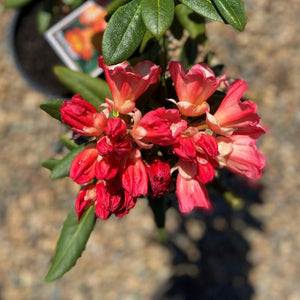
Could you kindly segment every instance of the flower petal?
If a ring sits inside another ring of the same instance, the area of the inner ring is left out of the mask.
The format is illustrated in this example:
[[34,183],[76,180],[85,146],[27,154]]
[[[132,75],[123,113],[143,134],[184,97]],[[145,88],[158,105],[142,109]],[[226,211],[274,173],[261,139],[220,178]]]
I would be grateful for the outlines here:
[[179,173],[177,179],[176,192],[179,203],[179,208],[182,213],[187,213],[191,211],[196,207],[200,207],[206,209],[204,210],[209,210],[211,207],[211,205],[206,188],[204,184],[195,179],[187,179],[183,178]]

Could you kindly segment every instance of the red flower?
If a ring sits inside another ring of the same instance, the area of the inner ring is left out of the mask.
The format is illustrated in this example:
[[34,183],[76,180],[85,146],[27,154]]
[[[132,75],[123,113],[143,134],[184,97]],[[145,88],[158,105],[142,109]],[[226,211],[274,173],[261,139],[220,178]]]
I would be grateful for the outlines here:
[[75,206],[75,211],[78,216],[78,221],[79,221],[86,210],[95,203],[96,199],[96,185],[97,184],[93,183],[82,188],[78,195],[76,199]]
[[70,176],[72,180],[79,184],[83,184],[87,183],[93,179],[95,178],[95,168],[98,156],[98,152],[96,148],[96,145],[92,144],[87,146],[86,147],[81,153],[80,153],[76,156],[72,162],[70,169]]
[[100,138],[97,144],[97,147],[99,155],[95,172],[97,179],[105,180],[107,182],[112,180],[119,183],[121,189],[125,190],[128,194],[126,200],[129,196],[135,198],[147,193],[148,187],[148,181],[146,168],[142,160],[140,151],[134,147],[133,141],[127,136],[127,130],[125,122],[119,118],[110,118],[108,122],[105,132],[107,135]]
[[137,197],[133,197],[125,190],[120,190],[116,189],[114,185],[111,186],[109,182],[105,181],[99,181],[97,185],[97,201],[95,205],[95,212],[96,216],[102,219],[106,219],[113,213],[118,217],[122,217],[130,211],[130,209],[134,207],[136,203]]
[[146,164],[146,165],[149,181],[148,195],[154,198],[157,198],[161,197],[169,192],[172,187],[172,181],[170,169],[170,165],[166,162],[163,161],[159,159],[154,159],[150,164]]
[[[143,142],[145,142],[165,146],[170,145],[175,142],[176,138],[181,132],[187,128],[187,122],[181,119],[180,115],[178,110],[174,109],[165,109],[161,107],[155,110],[151,111],[144,115],[142,119],[138,121],[138,117],[136,117],[135,123],[133,128],[131,134],[138,144],[142,147],[144,146],[148,148],[148,145]],[[135,113],[140,115],[139,110]]]
[[215,169],[218,165],[216,157],[219,153],[217,144],[215,138],[209,135],[202,133],[198,133],[192,137],[188,137],[182,136],[178,137],[177,141],[173,145],[173,149],[175,154],[179,155],[179,160],[177,164],[179,171],[182,176],[187,179],[196,178],[200,181],[204,183],[211,181],[213,178],[215,173]]
[[100,138],[97,143],[97,148],[99,153],[99,157],[98,161],[96,165],[96,177],[99,179],[105,179],[107,180],[115,177],[122,165],[126,160],[133,147],[133,142],[128,138],[127,133],[127,128],[125,123],[122,119],[118,118],[110,118],[107,123],[107,127],[105,129],[106,136]]
[[170,74],[174,83],[176,92],[179,100],[176,104],[178,107],[182,115],[189,116],[198,116],[208,111],[209,107],[206,101],[216,90],[219,86],[221,82],[225,79],[225,75],[221,76],[220,78],[216,79],[214,73],[208,66],[203,63],[198,64],[193,66],[189,72],[187,71],[181,63],[172,60],[169,64],[169,68]]
[[257,125],[259,121],[259,117],[256,112],[257,108],[256,104],[251,101],[239,101],[246,90],[247,86],[246,82],[242,80],[236,80],[231,86],[221,104],[215,114],[213,115],[207,112],[207,117],[206,121],[211,130],[216,133],[221,135],[230,136],[237,128]]
[[97,185],[97,201],[95,207],[95,212],[96,216],[102,219],[107,219],[110,215],[112,213],[116,210],[121,203],[122,199],[121,195],[117,192],[113,192],[108,189],[107,184],[105,181],[99,181]]
[[74,95],[71,101],[65,100],[60,108],[61,116],[62,121],[67,125],[69,125],[73,131],[85,136],[97,136],[101,135],[104,130],[107,120],[106,116],[103,111],[99,113],[95,107],[86,101],[78,94]]
[[149,86],[150,85],[155,83],[158,81],[161,70],[160,68],[149,61],[140,62],[133,68],[125,62],[120,63],[116,65],[111,66],[107,66],[104,61],[103,57],[100,57],[98,61],[99,61],[99,66],[104,70],[106,79],[112,94],[112,101],[108,97],[106,101],[111,108],[123,114],[126,114],[132,111],[135,107],[135,100],[142,95]]
[[[92,144],[86,147],[80,154],[76,156],[71,165],[70,176],[74,181],[80,184],[84,184],[94,179],[98,180],[96,185],[89,185],[80,192],[76,204],[76,211],[80,219],[84,211],[91,205],[95,204],[95,213],[98,218],[107,219],[112,213],[119,217],[128,213],[131,208],[135,205],[137,198],[143,194],[147,194],[148,188],[148,178],[146,168],[141,158],[141,154],[139,150],[133,147],[134,143],[128,136],[125,122],[119,118],[110,118],[108,122],[104,135],[98,140],[97,145]],[[92,197],[92,192],[96,193]]]
[[121,173],[122,187],[128,192],[130,196],[134,197],[138,197],[143,194],[147,194],[148,188],[148,180],[146,168],[141,158],[141,152],[137,149],[132,149],[132,150],[126,158],[126,159],[121,166]]

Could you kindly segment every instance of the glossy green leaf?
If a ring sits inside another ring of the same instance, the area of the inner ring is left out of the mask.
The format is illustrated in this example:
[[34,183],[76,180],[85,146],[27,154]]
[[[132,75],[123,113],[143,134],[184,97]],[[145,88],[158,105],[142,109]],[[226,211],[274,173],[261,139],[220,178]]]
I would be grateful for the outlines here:
[[120,7],[130,2],[132,0],[113,0],[107,5],[106,10],[107,8],[107,13],[105,17],[105,20],[108,22],[111,17],[116,10]]
[[95,106],[97,108],[104,102],[106,97],[110,97],[111,95],[109,88],[105,80],[98,78],[94,78],[87,74],[80,72],[74,71],[62,66],[54,66],[54,72],[60,81],[73,92],[77,93],[82,95],[83,99]]
[[197,13],[205,17],[216,21],[223,22],[223,20],[219,14],[217,10],[214,6],[210,0],[180,0],[180,2],[184,4],[190,8]]
[[74,266],[77,260],[81,255],[85,248],[90,235],[94,227],[96,219],[93,205],[85,213],[79,222],[78,222],[76,213],[72,210],[65,221],[63,226],[57,246],[55,255],[50,268],[46,276],[45,280],[49,282],[55,280],[59,278]]
[[62,106],[63,102],[63,100],[49,100],[40,105],[40,108],[50,115],[51,116],[56,119],[60,121],[61,121],[61,117],[60,108]]
[[18,8],[26,5],[31,2],[33,2],[33,0],[8,0],[4,2],[4,8],[7,9],[14,8]]
[[247,18],[243,3],[241,0],[212,0],[215,5],[219,11],[222,17],[232,26],[238,30],[243,31],[247,22]]
[[174,0],[142,0],[141,5],[142,3],[142,15],[144,23],[146,27],[154,36],[158,38],[162,36],[171,25],[174,17]]
[[200,37],[205,34],[205,26],[203,18],[195,13],[188,7],[185,5],[181,4],[176,6],[175,12],[178,20],[182,25],[189,33],[190,37],[193,39]]
[[63,178],[64,177],[69,176],[70,167],[73,160],[83,149],[85,145],[81,145],[76,148],[68,153],[64,158],[59,161],[52,171],[50,178],[54,180],[55,179]]
[[145,33],[146,29],[142,19],[141,6],[141,0],[134,0],[129,3],[119,8],[113,15],[109,21],[106,29],[104,33],[102,47],[103,55],[105,62],[109,65],[116,64],[127,59],[137,48],[141,42]]
[[42,166],[50,170],[51,171],[53,170],[56,165],[60,162],[60,160],[54,159],[49,159],[47,160],[43,162],[42,161]]

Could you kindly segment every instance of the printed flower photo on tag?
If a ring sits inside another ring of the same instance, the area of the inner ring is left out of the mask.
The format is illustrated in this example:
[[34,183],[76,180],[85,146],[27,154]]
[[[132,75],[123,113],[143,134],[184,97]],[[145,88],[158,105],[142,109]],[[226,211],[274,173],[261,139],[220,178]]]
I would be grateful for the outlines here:
[[91,76],[95,77],[103,72],[101,68],[99,68],[97,60],[101,51],[102,37],[107,24],[104,18],[107,13],[106,6],[110,1],[100,1],[101,5],[92,1],[88,1],[75,10],[50,28],[45,33],[45,37],[56,53],[60,57],[67,67],[75,71],[79,71],[90,74]]

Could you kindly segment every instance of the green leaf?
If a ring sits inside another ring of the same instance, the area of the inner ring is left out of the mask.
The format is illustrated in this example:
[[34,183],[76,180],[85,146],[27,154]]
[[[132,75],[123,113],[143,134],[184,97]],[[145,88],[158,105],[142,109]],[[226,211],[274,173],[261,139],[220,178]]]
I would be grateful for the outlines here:
[[116,64],[127,59],[137,48],[142,40],[146,30],[145,26],[142,19],[141,6],[141,0],[134,0],[129,3],[125,5],[120,7],[113,15],[109,21],[103,37],[103,42],[102,47],[103,55],[105,62],[109,65]]
[[47,160],[43,162],[42,161],[42,166],[50,170],[51,172],[54,168],[54,167],[58,164],[60,160],[54,159],[49,159]]
[[77,144],[72,140],[71,140],[68,138],[64,136],[62,136],[61,135],[60,140],[65,147],[70,150],[72,150],[78,148],[78,144]]
[[171,25],[174,17],[174,0],[142,0],[141,5],[142,3],[142,15],[144,23],[146,27],[155,37],[160,38],[166,31]]
[[196,14],[189,8],[185,5],[181,4],[176,6],[175,12],[178,20],[182,25],[189,33],[191,38],[194,39],[201,38],[205,33],[205,25],[204,21],[202,17]]
[[180,2],[184,4],[193,10],[197,13],[205,17],[216,21],[223,22],[223,20],[219,14],[217,10],[214,6],[210,0],[180,0]]
[[39,107],[51,116],[56,119],[60,121],[61,121],[61,115],[60,110],[59,110],[63,103],[63,100],[49,100],[44,103],[40,105],[41,106]]
[[106,97],[110,97],[111,95],[109,88],[105,80],[98,78],[93,78],[89,75],[81,72],[74,71],[62,66],[54,66],[54,72],[60,81],[73,92],[77,93],[82,95],[83,99],[95,106],[97,108],[104,102]]
[[37,19],[37,26],[38,32],[42,34],[43,33],[47,30],[50,25],[52,17],[52,14],[46,11],[41,10],[41,11],[38,12]]
[[4,2],[4,8],[7,9],[14,8],[18,8],[24,6],[29,3],[34,1],[32,0],[8,0]]
[[90,235],[94,227],[96,219],[93,205],[85,213],[81,219],[78,223],[76,213],[72,210],[65,221],[58,241],[55,255],[50,268],[46,276],[45,280],[48,282],[53,281],[59,278],[74,266],[77,260],[81,255],[85,248]]
[[81,145],[76,148],[68,153],[64,158],[60,160],[54,168],[50,176],[50,178],[54,180],[55,179],[63,178],[64,177],[69,176],[70,167],[72,162],[77,155],[83,150],[84,146],[85,145]]
[[227,22],[236,29],[240,31],[244,30],[245,26],[247,22],[247,18],[243,3],[241,0],[212,0],[215,5],[219,11],[221,15],[225,20]]
[[38,12],[37,15],[37,28],[39,33],[42,34],[47,30],[50,25],[52,18],[52,4],[49,0],[45,0],[42,7]]
[[84,0],[62,0],[62,4],[63,3],[71,7],[71,9],[75,9],[76,8],[84,2]]
[[107,13],[105,17],[106,22],[108,22],[111,17],[116,10],[120,7],[130,2],[132,0],[112,0],[114,1],[110,1],[106,8],[107,9]]

